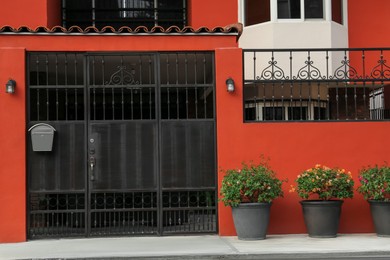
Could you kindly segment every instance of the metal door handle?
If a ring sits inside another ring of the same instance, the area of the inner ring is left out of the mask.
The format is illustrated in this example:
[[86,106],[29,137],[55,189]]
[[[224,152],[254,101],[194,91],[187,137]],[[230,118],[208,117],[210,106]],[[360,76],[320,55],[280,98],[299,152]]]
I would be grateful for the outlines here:
[[96,162],[96,161],[95,157],[91,156],[89,162],[90,160],[90,180],[93,181],[95,180],[94,174],[94,170]]

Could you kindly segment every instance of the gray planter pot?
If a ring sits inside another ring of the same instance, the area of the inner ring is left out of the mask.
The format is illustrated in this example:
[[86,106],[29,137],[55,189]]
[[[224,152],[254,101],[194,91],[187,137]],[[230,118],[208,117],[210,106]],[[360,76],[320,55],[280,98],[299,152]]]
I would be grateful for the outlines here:
[[329,238],[336,237],[337,235],[339,225],[339,221],[341,213],[341,208],[343,201],[339,200],[321,201],[323,200],[305,200],[300,202],[302,206],[303,213],[306,226],[309,237],[320,238]]
[[367,202],[369,202],[371,210],[371,214],[373,219],[375,230],[378,236],[383,237],[390,237],[390,201],[386,202],[384,201],[380,201],[370,200]]
[[243,240],[258,240],[265,239],[269,222],[269,218],[271,203],[242,203],[236,207],[232,207],[232,211],[235,228],[238,236],[238,239]]

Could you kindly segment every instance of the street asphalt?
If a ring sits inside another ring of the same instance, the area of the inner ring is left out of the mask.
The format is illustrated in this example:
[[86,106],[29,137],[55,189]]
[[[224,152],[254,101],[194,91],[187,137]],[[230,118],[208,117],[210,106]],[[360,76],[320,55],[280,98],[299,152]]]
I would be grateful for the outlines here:
[[296,235],[269,235],[265,240],[251,241],[238,240],[237,237],[222,237],[215,235],[183,236],[143,237],[100,238],[66,239],[37,240],[19,243],[6,243],[0,244],[0,259],[177,259],[281,259],[314,259],[318,260],[325,259],[390,259],[390,238],[378,237],[374,234],[340,234],[335,238],[311,238],[304,234]]

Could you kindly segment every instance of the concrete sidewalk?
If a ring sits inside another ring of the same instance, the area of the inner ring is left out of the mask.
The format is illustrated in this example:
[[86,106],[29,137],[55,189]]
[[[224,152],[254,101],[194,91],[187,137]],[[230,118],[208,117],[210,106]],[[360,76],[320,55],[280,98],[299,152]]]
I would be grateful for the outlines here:
[[99,238],[40,240],[9,244],[0,244],[0,259],[90,259],[94,258],[107,259],[123,258],[170,259],[314,259],[354,259],[358,258],[379,259],[390,259],[390,238],[382,238],[372,234],[340,235],[336,238],[316,239],[303,235],[268,235],[266,240],[252,241],[242,241],[234,237],[220,237],[215,235],[195,236],[144,237]]

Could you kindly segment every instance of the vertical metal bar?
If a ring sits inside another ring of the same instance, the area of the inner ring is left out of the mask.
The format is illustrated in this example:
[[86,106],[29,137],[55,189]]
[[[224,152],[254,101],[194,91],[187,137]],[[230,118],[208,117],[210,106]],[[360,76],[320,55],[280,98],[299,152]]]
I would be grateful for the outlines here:
[[266,116],[267,112],[266,113],[267,108],[266,97],[266,83],[262,83],[263,91],[263,112],[262,110],[263,121],[266,121],[267,120]]
[[[59,120],[59,102],[58,93],[59,89],[57,88],[56,89],[56,116],[56,120]],[[55,82],[56,86],[58,86],[58,56],[56,53],[55,58],[56,56],[55,67]]]
[[158,0],[154,0],[154,25],[157,26],[158,24]]
[[253,80],[256,80],[256,51],[254,51],[253,54],[253,65],[254,63],[253,70],[254,68],[253,75],[254,75]]
[[[363,85],[363,104],[365,108],[366,112],[368,110],[369,112],[369,101],[367,100],[366,91],[366,83],[364,80]],[[365,115],[364,120],[367,120],[366,113],[364,113]],[[369,114],[368,116],[368,120],[370,118]]]
[[176,80],[176,85],[180,84],[179,83],[179,60],[178,53],[176,53],[176,58],[175,65],[176,65],[175,69],[176,69],[175,71],[176,73],[175,72],[176,76],[175,74]]
[[165,88],[167,89],[167,106],[168,112],[167,110],[168,115],[167,119],[171,119],[170,114],[170,107],[171,109],[170,104],[170,87]]
[[[40,118],[40,92],[39,87],[36,91],[37,95],[37,100],[36,104],[37,108],[37,119],[39,122]],[[39,63],[40,63],[39,59],[39,55],[37,55],[36,58],[36,67],[37,75],[36,73],[37,77],[37,86],[40,86],[39,75]]]
[[64,64],[65,64],[64,68],[65,82],[66,87],[68,84],[68,60],[66,52],[65,55],[65,59]]
[[59,105],[60,105],[58,97],[58,88],[56,88],[56,120],[59,120]]
[[330,120],[330,102],[329,87],[329,82],[327,82],[326,85],[327,100],[326,105],[326,116],[327,120]]
[[[385,88],[384,81],[381,81],[381,89],[380,87],[381,91],[380,98],[381,98],[380,105],[380,119],[387,119],[386,115],[385,112],[386,114],[385,105]],[[383,76],[385,76],[384,73]]]
[[281,84],[281,101],[282,111],[283,109],[282,114],[282,119],[280,120],[285,120],[285,113],[284,108],[285,110],[284,101],[284,81],[282,81]]
[[356,82],[354,82],[354,104],[355,116],[355,120],[359,119],[358,118],[358,114],[357,99],[357,89]]
[[[319,82],[317,82],[317,95],[318,101],[317,99],[318,113],[318,120],[322,120],[321,115],[321,83]],[[315,119],[314,117],[313,119]]]
[[121,91],[121,112],[122,110],[121,119],[124,120],[125,118],[125,113],[124,102],[125,104],[124,95],[124,89],[122,86]]
[[130,88],[130,100],[131,114],[131,118],[133,121],[134,117],[134,101],[133,92],[133,88]]
[[302,87],[303,83],[301,81],[299,84],[300,89],[299,91],[299,95],[300,109],[299,107],[300,111],[300,115],[298,116],[300,116],[300,120],[302,120],[302,115],[303,113],[302,108],[303,104],[302,95]]
[[115,90],[113,86],[111,89],[112,99],[111,97],[112,105],[111,103],[112,111],[112,120],[115,120]]
[[96,27],[96,5],[95,0],[92,0],[92,11],[91,9],[92,13],[92,26]]
[[188,88],[186,85],[185,89],[186,97],[186,119],[189,119],[189,101],[188,96],[189,98],[188,93]]
[[291,50],[290,53],[289,59],[290,65],[290,79],[293,79],[293,53]]
[[149,119],[153,119],[152,116],[152,106],[153,108],[152,103],[152,89],[151,87],[147,88],[149,89]]
[[78,97],[77,93],[78,89],[76,88],[74,89],[75,101],[74,105],[75,111],[75,119],[77,122],[78,118],[78,99],[77,95]]
[[372,97],[370,97],[371,101],[372,107],[370,107],[371,113],[372,115],[370,119],[372,120],[376,120],[378,119],[377,115],[376,106],[376,101],[375,96],[376,98],[375,87],[375,83],[373,80],[372,85],[372,89],[374,90],[370,92],[372,93]]
[[366,73],[365,60],[365,50],[362,50],[362,67],[363,73],[362,77],[363,79],[367,77]]
[[74,54],[74,67],[75,65],[74,71],[75,75],[73,76],[75,77],[74,80],[74,84],[77,85],[78,85],[77,82],[78,84],[77,77],[77,69],[78,65],[77,58],[77,54]]
[[180,111],[179,95],[179,89],[180,88],[176,87],[176,111],[177,109],[176,114],[177,112],[176,117],[176,119],[179,119]]
[[198,75],[197,71],[198,67],[197,69],[197,55],[195,52],[194,57],[194,74],[195,84],[199,83],[198,82],[197,77],[197,73]]
[[46,57],[45,63],[46,67],[46,120],[49,120],[49,104],[50,106],[49,99],[49,86],[48,88],[49,82],[49,69],[48,67],[49,63],[48,59],[48,55],[46,53],[45,57]]
[[326,79],[329,79],[329,52],[327,49],[326,54]]
[[184,75],[185,77],[185,85],[188,85],[188,53],[185,53],[185,71],[184,69],[185,75]]
[[204,101],[203,99],[204,105],[204,118],[207,118],[207,98],[208,88],[203,88],[204,92],[203,90],[204,96]]
[[348,111],[349,113],[348,108],[348,85],[345,81],[344,85],[345,97],[345,112],[346,120],[349,120]]
[[[291,114],[293,118],[294,112],[294,110],[292,108],[294,100],[293,96],[294,94],[293,95],[294,84],[292,80],[290,83],[290,98],[289,107],[291,107]],[[289,114],[287,110],[287,115],[289,118]],[[287,119],[290,120],[290,118]]]
[[187,9],[186,0],[183,0],[183,4],[182,15],[183,22],[182,26],[185,27],[187,24],[187,11],[186,11]]
[[339,115],[339,99],[338,86],[338,82],[336,82],[336,120],[340,120]]
[[203,54],[203,77],[204,75],[203,80],[203,84],[206,84],[207,80],[206,79],[207,74],[206,71],[206,56],[204,52]]
[[170,70],[169,55],[170,54],[166,54],[166,73],[167,81],[167,85],[170,85],[170,76],[169,74]]
[[46,54],[45,57],[45,66],[46,82],[46,87],[48,87],[49,83],[49,69],[48,64],[49,66],[48,54]]
[[[152,97],[153,88],[150,87],[149,90],[149,119],[153,119],[153,112],[152,110],[153,106],[153,102]],[[148,57],[148,78],[149,76],[148,84],[153,84],[151,83],[155,81],[152,80],[152,59],[150,54]]]
[[276,113],[275,98],[275,84],[273,81],[272,86],[272,94],[271,98],[272,110],[273,115],[272,116],[272,120],[275,121],[276,119]]
[[102,56],[101,58],[102,74],[102,86],[103,84],[102,93],[103,91],[102,96],[103,102],[102,100],[103,110],[102,108],[103,114],[103,120],[106,120],[106,105],[105,88],[105,56]]
[[308,103],[307,110],[308,110],[307,113],[306,118],[303,119],[306,120],[313,120],[314,116],[312,114],[311,116],[312,105],[313,107],[311,95],[312,95],[312,86],[311,82],[308,83],[309,91]]
[[380,53],[380,77],[382,80],[385,76],[384,67],[384,63],[387,62],[383,60],[383,51],[381,48]]
[[198,119],[198,87],[194,87],[195,93],[195,119]]
[[[96,115],[96,86],[95,69],[95,57],[93,57],[92,64],[92,72],[93,88],[92,86],[93,92],[93,102],[92,100],[93,106],[93,118],[90,119],[95,120],[97,120]],[[89,90],[90,92],[90,87]],[[90,112],[89,114],[91,114]]]
[[142,121],[143,117],[143,91],[141,87],[139,91],[140,99],[140,118]]
[[39,56],[37,53],[36,58],[36,63],[35,61],[36,65],[36,70],[37,86],[40,86],[40,82],[39,71],[39,63],[40,65]]
[[66,28],[67,24],[66,23],[67,18],[66,13],[66,0],[62,0],[62,13],[61,11],[62,15],[62,26]]

